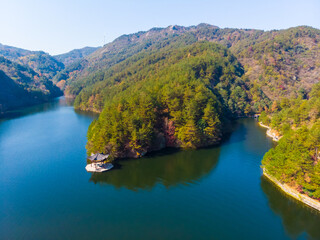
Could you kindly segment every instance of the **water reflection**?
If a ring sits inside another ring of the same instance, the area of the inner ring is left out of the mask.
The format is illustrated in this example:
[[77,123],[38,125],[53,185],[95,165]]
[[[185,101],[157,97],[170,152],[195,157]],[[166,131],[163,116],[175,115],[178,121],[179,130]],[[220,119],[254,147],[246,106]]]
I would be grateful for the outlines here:
[[[53,111],[65,106],[72,107],[73,107],[73,104],[74,100],[69,98],[66,98],[63,96],[54,99],[48,102],[43,103],[27,107],[25,107],[10,111],[2,115],[0,115],[0,122],[6,120],[23,117],[29,115],[50,111]],[[78,110],[74,111],[79,115],[81,115],[89,117],[93,119],[97,118],[98,114],[91,112],[86,112]]]
[[83,116],[88,117],[92,119],[97,119],[99,116],[99,114],[94,112],[86,111],[85,111],[74,109],[74,111],[77,115],[78,116]]
[[273,212],[281,217],[286,231],[291,237],[296,238],[306,233],[313,239],[320,239],[320,215],[317,211],[313,210],[306,206],[287,196],[282,192],[272,183],[263,176],[261,179],[261,186],[263,191],[266,195],[269,201],[269,205]]
[[180,184],[185,184],[185,185],[197,183],[198,180],[206,175],[215,168],[216,164],[217,164],[220,151],[220,148],[211,148],[209,149],[203,149],[195,151],[179,151],[170,149],[138,159],[123,160],[118,162],[114,169],[105,173],[93,173],[90,179],[91,182],[102,184],[110,184],[117,188],[125,187],[125,188],[136,191],[140,189],[149,190],[153,188],[158,182],[168,188]]
[[72,102],[71,102],[63,97],[59,97],[59,98],[54,99],[49,102],[47,102],[27,107],[25,107],[10,111],[0,116],[1,121],[2,120],[6,120],[25,116],[26,115],[30,115],[50,110],[54,110],[60,107],[61,106],[72,106]]

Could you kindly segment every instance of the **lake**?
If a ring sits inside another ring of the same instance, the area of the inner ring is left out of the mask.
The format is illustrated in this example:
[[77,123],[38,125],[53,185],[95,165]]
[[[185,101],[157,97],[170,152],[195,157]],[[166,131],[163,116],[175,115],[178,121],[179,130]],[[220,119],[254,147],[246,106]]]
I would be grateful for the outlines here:
[[0,239],[165,239],[320,239],[320,214],[286,196],[271,183],[263,177],[260,166],[262,157],[273,145],[271,139],[266,137],[265,132],[254,119],[241,119],[233,124],[232,134],[219,146],[204,149],[180,151],[171,149],[148,155],[144,158],[117,161],[113,170],[103,173],[89,173],[85,172],[86,160],[86,134],[89,125],[96,116],[88,113],[76,112],[62,97],[52,102],[13,112],[0,121]]

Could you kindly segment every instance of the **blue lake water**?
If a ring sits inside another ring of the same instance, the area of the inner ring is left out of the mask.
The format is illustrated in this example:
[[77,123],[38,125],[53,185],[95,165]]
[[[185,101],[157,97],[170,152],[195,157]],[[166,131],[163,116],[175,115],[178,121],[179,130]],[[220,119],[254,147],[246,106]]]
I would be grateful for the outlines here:
[[198,150],[182,151],[170,149],[138,159],[123,160],[116,163],[114,169],[106,173],[94,174],[85,172],[86,160],[86,135],[88,126],[96,116],[86,113],[77,112],[61,98],[53,102],[13,112],[0,121],[0,239],[196,239],[320,239],[320,214],[286,196],[261,175],[260,163],[265,152],[272,147],[272,142],[265,134],[265,129],[261,129],[253,119],[240,119],[233,125],[232,133],[221,146]]

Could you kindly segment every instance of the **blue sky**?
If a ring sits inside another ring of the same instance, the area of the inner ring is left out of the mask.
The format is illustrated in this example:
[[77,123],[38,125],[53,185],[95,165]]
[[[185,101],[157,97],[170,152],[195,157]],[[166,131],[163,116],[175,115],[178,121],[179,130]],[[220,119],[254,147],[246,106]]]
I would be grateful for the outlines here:
[[46,0],[0,0],[1,11],[0,18],[0,43],[32,50],[43,50],[52,54],[58,54],[86,46],[100,46],[113,40],[121,35],[149,29],[153,27],[164,27],[177,24],[187,26],[207,23],[221,27],[250,28],[269,30],[274,29],[281,29],[301,25],[308,25],[320,29],[320,0],[266,0],[262,1],[256,0],[229,0],[210,0],[160,0],[136,0],[132,1],[126,0]]

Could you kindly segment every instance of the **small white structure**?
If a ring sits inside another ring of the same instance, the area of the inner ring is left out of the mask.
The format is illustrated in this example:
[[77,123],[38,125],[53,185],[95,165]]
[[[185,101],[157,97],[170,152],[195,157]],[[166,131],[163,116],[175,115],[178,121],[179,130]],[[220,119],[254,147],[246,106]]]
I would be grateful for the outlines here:
[[91,164],[89,164],[85,167],[88,172],[102,172],[110,170],[112,167],[113,169],[113,164],[111,163],[104,163],[109,156],[110,155],[105,155],[101,153],[96,153],[98,154],[93,154],[89,157],[88,158],[91,162]]
[[90,164],[89,164],[85,167],[88,172],[102,172],[110,170],[112,167],[113,169],[113,164],[111,163],[105,163],[107,164],[101,163],[92,163]]

